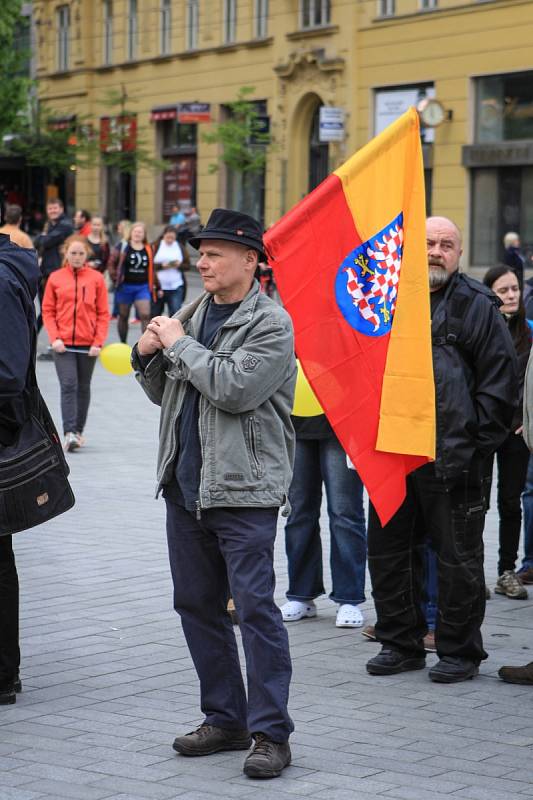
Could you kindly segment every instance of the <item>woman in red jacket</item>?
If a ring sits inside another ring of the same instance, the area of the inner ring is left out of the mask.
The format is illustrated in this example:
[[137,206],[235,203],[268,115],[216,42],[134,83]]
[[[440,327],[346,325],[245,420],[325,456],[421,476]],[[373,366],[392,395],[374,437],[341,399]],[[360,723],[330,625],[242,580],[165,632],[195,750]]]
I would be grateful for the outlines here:
[[65,438],[65,450],[74,451],[83,444],[82,433],[86,422],[90,399],[90,384],[96,360],[107,336],[109,319],[107,288],[102,274],[88,266],[87,261],[91,251],[86,239],[74,234],[65,241],[65,260],[62,268],[52,273],[48,281],[43,301],[43,319],[54,353],[54,359],[59,380],[61,395],[61,408]]

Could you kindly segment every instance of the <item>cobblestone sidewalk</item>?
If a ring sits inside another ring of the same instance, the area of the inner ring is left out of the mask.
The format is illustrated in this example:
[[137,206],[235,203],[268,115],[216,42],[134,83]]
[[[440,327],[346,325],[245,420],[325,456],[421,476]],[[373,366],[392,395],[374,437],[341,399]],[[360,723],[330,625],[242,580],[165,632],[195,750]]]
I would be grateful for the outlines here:
[[[377,649],[356,631],[335,629],[335,606],[326,599],[319,600],[319,617],[289,626],[294,669],[290,708],[297,727],[292,741],[293,764],[278,781],[252,782],[241,775],[243,753],[222,754],[203,759],[185,759],[174,754],[170,745],[176,733],[191,730],[200,721],[197,682],[172,603],[165,542],[163,504],[153,499],[158,409],[149,405],[132,377],[115,378],[97,365],[85,449],[69,456],[77,502],[75,509],[44,527],[15,536],[22,595],[22,676],[24,689],[15,706],[0,707],[0,800],[98,800],[246,798],[286,800],[305,795],[317,800],[368,800],[372,798],[495,800],[533,796],[533,690],[499,682],[496,671],[501,664],[533,661],[533,601],[512,601],[496,596],[489,602],[484,632],[489,658],[475,681],[452,686],[430,684],[425,671],[387,678],[369,677],[364,663]],[[39,363],[39,381],[57,419],[58,390],[53,363]],[[492,511],[487,524],[487,573],[491,587],[495,582],[496,526]],[[277,550],[278,600],[282,603],[287,581],[281,527]],[[366,604],[367,621],[374,621],[372,602]]]

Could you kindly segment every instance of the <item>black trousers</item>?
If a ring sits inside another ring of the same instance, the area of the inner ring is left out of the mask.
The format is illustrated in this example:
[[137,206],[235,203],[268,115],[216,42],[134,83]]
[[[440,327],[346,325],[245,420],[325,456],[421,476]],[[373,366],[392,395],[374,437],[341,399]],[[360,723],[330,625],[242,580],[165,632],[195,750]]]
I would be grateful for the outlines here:
[[18,577],[12,545],[12,536],[0,536],[0,686],[14,679],[18,673],[20,663],[19,636],[19,592]]
[[496,458],[498,470],[497,502],[499,518],[499,542],[498,575],[502,575],[504,571],[515,570],[518,553],[522,519],[521,495],[525,487],[527,471],[529,460],[529,451],[521,435],[516,435],[513,431],[496,452]]
[[403,504],[386,526],[382,527],[374,509],[370,508],[368,537],[369,567],[377,616],[376,637],[385,645],[420,655],[424,653],[423,638],[428,628],[422,611],[424,562],[424,543],[427,538],[437,556],[438,588],[438,611],[435,634],[438,656],[462,657],[477,663],[486,658],[480,630],[485,610],[485,585],[483,563],[483,532],[486,507],[481,469],[471,470],[453,485],[435,476],[434,464],[419,469],[407,477],[407,495]]

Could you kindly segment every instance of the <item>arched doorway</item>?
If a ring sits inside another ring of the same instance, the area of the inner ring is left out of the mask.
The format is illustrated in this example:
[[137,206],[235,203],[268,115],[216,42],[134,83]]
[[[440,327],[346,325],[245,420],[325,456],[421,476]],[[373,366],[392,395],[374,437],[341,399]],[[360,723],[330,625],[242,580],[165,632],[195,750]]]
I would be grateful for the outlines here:
[[329,147],[328,143],[321,142],[319,136],[319,125],[320,109],[321,105],[317,105],[312,117],[309,144],[309,181],[308,188],[310,192],[329,175]]
[[313,91],[304,95],[297,103],[292,114],[288,166],[288,173],[287,198],[289,206],[296,203],[327,176],[329,156],[328,145],[319,142],[319,109],[323,102],[321,97]]

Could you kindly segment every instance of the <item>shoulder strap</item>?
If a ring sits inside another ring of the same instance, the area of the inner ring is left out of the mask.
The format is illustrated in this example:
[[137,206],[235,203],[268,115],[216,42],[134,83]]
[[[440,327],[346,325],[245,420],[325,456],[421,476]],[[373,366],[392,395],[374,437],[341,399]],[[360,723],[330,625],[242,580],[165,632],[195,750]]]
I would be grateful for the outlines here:
[[446,342],[453,344],[458,343],[462,329],[465,313],[471,301],[471,297],[457,288],[450,299],[447,310],[446,321]]

